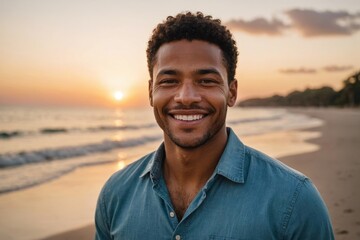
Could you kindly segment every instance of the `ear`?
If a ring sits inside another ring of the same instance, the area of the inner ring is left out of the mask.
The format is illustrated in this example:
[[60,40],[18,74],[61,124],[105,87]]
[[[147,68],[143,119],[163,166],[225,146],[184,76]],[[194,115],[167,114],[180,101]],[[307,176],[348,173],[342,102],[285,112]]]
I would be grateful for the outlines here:
[[234,80],[230,82],[229,87],[229,93],[227,101],[227,105],[230,107],[234,106],[236,102],[237,96],[237,88],[238,86],[237,81],[235,78]]
[[151,78],[148,82],[148,87],[149,101],[151,106],[153,106],[153,86],[152,88],[153,82]]

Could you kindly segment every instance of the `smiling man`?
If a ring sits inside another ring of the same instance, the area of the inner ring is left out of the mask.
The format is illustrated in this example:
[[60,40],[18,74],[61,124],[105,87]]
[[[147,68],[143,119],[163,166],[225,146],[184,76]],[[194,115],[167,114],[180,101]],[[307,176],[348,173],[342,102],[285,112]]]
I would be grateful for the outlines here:
[[260,152],[244,145],[230,128],[225,127],[227,108],[235,105],[237,94],[237,82],[235,75],[238,52],[231,33],[217,20],[199,13],[186,13],[171,17],[156,27],[148,44],[147,54],[150,77],[149,84],[149,99],[157,122],[164,134],[164,141],[156,151],[140,159],[112,176],[105,185],[99,197],[95,216],[96,232],[96,239],[262,239],[334,239],[332,229],[326,207],[316,189],[308,178]]

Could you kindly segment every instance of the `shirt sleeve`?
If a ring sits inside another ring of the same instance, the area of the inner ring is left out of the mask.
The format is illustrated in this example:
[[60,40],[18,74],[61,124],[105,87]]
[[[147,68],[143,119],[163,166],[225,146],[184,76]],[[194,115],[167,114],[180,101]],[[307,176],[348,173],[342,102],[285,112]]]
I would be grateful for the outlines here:
[[96,231],[95,236],[95,240],[111,240],[112,238],[110,235],[110,230],[107,216],[106,211],[105,193],[105,185],[101,192],[98,199],[95,214],[95,225]]
[[294,202],[285,233],[285,239],[290,240],[310,239],[325,240],[333,240],[334,238],[333,231],[330,218],[325,204],[316,188],[308,178],[305,181],[301,183],[303,185],[299,189],[298,195]]

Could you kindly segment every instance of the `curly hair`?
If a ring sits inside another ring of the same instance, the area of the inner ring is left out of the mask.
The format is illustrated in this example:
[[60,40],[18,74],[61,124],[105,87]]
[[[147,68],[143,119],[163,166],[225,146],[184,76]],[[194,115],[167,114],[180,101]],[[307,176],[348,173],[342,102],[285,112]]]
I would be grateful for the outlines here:
[[200,11],[195,14],[190,12],[180,13],[174,17],[170,16],[167,17],[166,21],[157,25],[157,27],[153,30],[151,38],[148,42],[147,55],[147,61],[149,73],[152,79],[153,69],[156,59],[156,54],[161,45],[171,42],[185,39],[190,41],[195,40],[202,40],[217,45],[222,51],[224,64],[227,69],[228,79],[228,83],[234,80],[238,53],[235,40],[232,38],[232,34],[230,32],[225,26],[221,25],[221,21],[218,19],[213,19],[212,16],[205,16]]

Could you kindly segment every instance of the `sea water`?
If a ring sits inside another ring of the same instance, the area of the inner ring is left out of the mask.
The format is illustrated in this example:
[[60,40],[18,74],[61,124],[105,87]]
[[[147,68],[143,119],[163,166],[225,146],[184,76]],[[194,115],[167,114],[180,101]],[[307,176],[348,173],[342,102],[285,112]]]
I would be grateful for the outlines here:
[[[0,193],[10,192],[43,183],[68,173],[80,167],[113,162],[117,162],[123,166],[150,152],[155,150],[162,140],[162,131],[155,122],[151,108],[125,109],[87,109],[65,108],[38,108],[0,107]],[[290,113],[284,109],[274,108],[232,108],[228,110],[227,126],[232,127],[238,136],[258,135],[271,132],[299,129],[318,126],[322,124],[321,120],[302,115]]]

